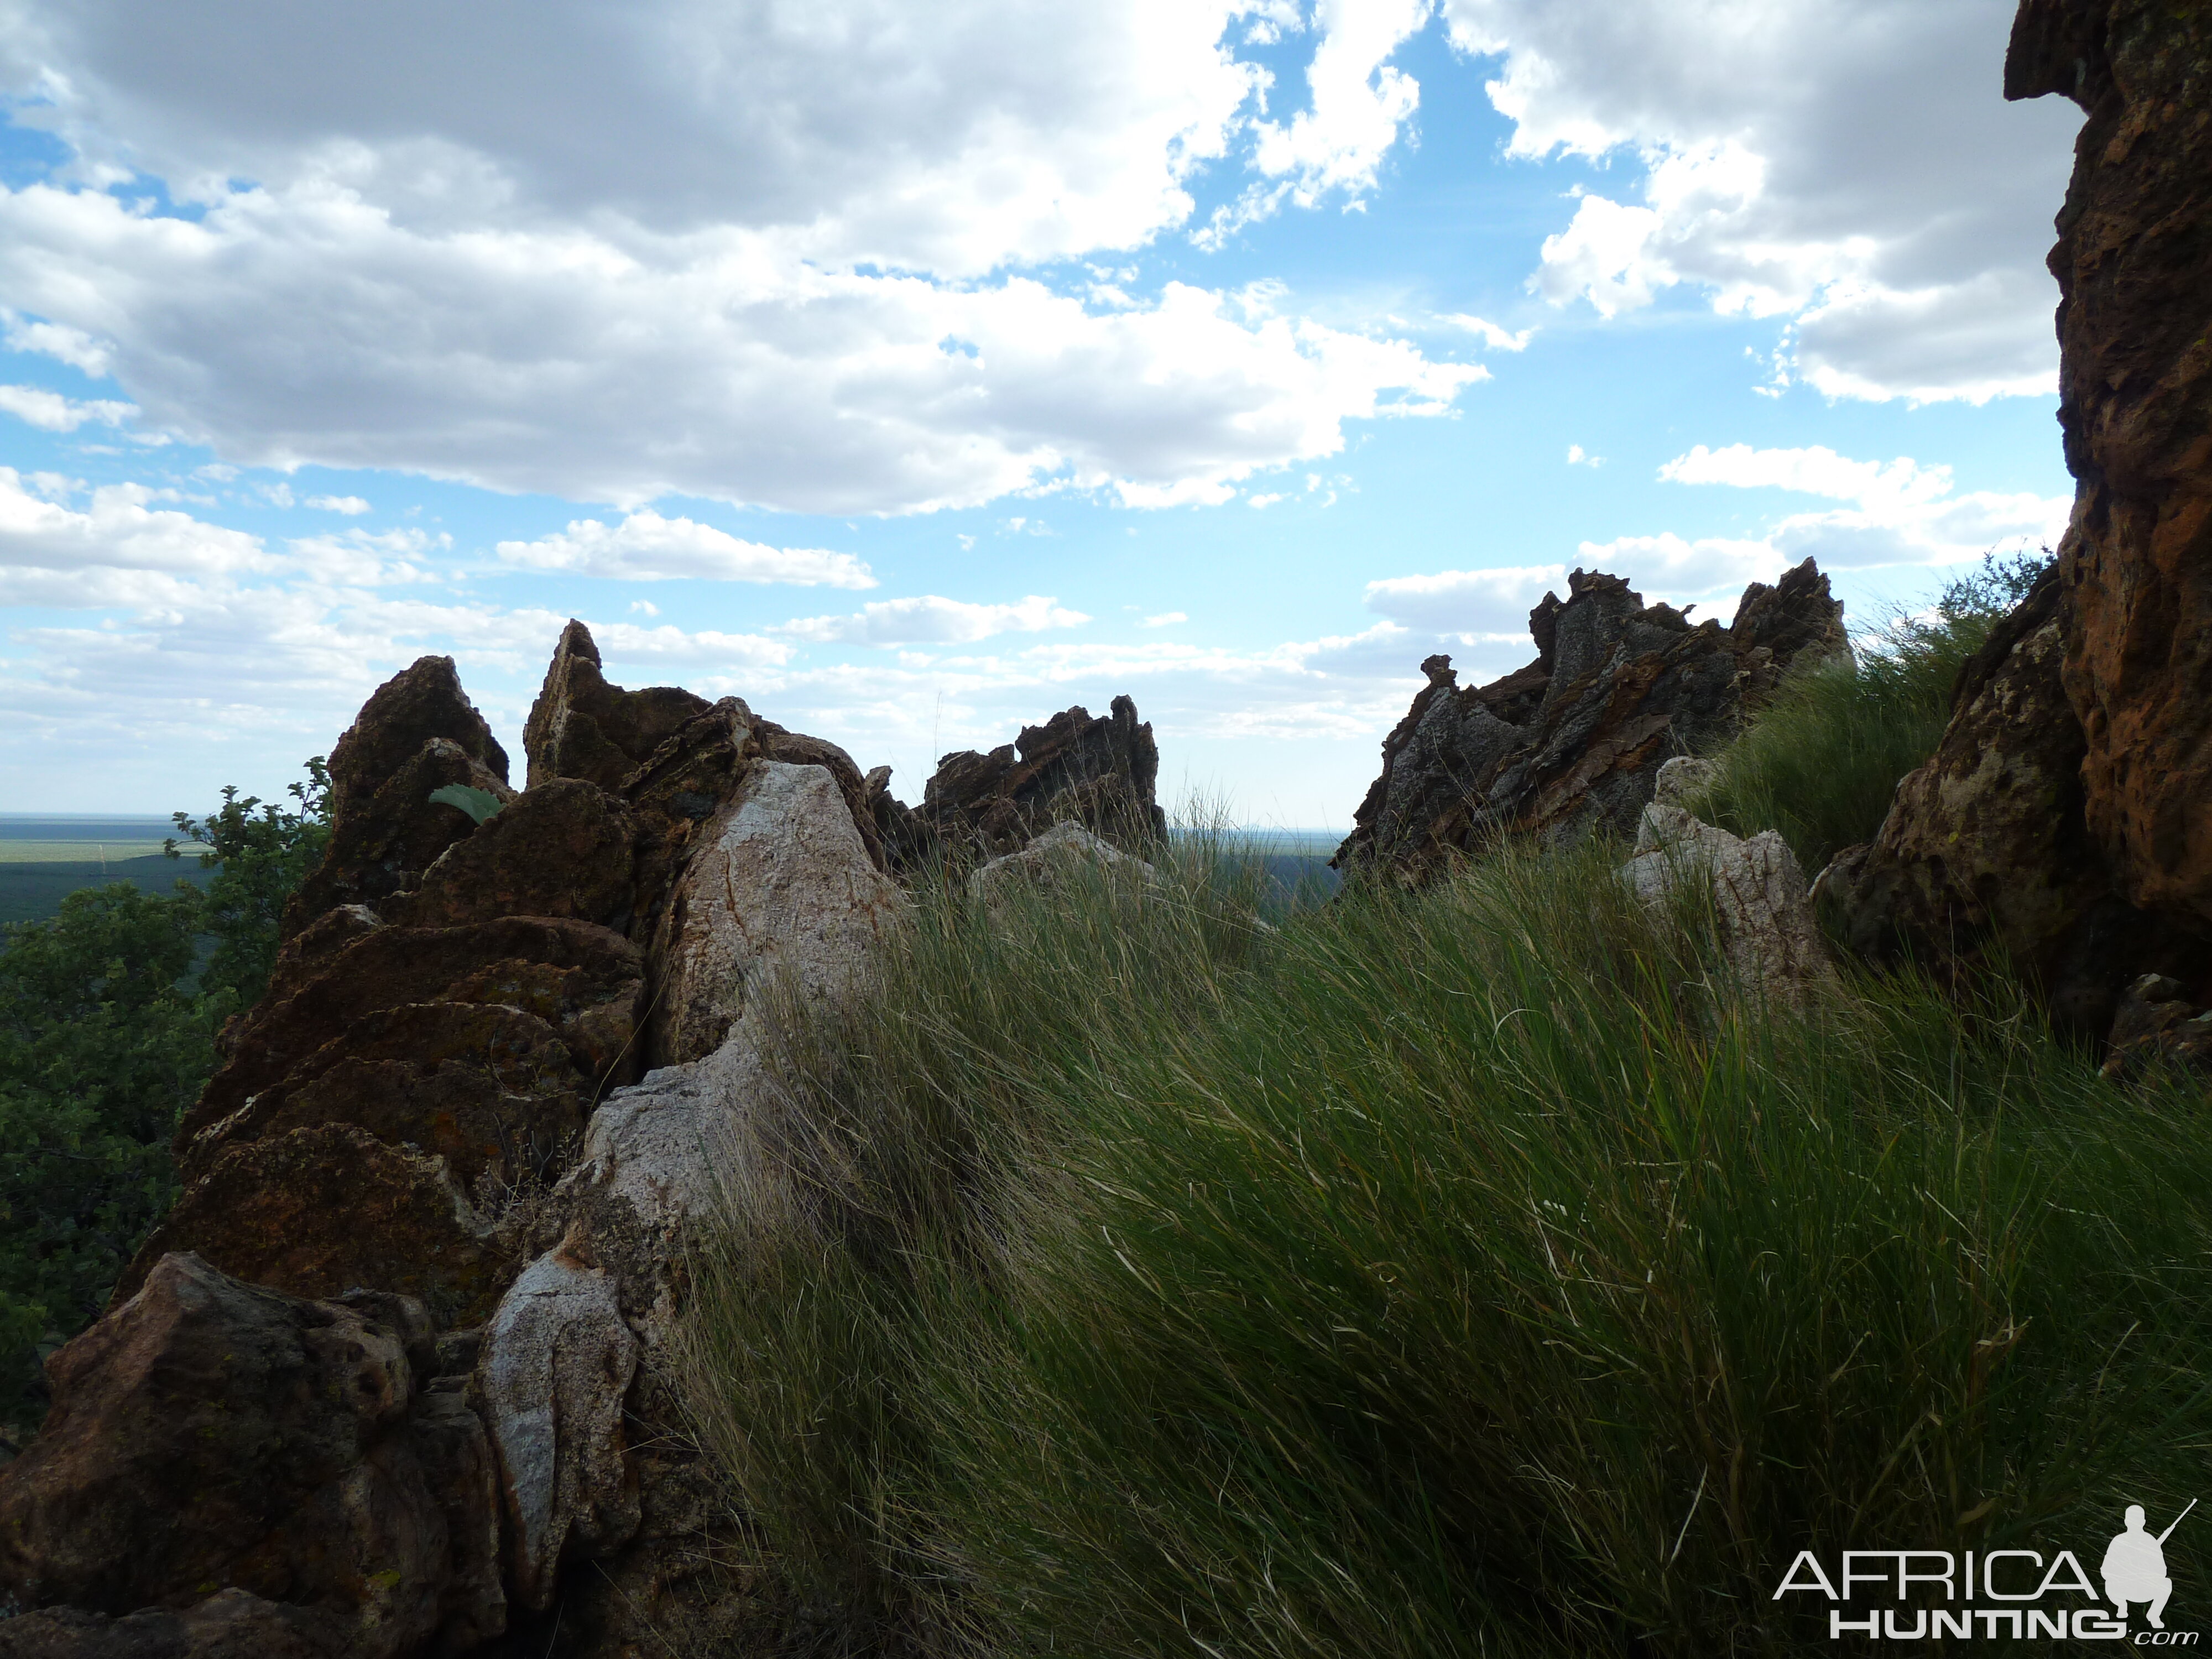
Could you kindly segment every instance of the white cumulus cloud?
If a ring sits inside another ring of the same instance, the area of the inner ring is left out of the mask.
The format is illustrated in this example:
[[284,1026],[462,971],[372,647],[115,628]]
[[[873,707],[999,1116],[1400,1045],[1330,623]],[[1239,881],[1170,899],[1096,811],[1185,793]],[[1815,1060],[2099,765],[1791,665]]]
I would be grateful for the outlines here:
[[1723,313],[1790,319],[1789,367],[1828,396],[1922,401],[2047,393],[2055,387],[2054,287],[2043,268],[2053,205],[2063,198],[2079,112],[2058,99],[2007,106],[1996,94],[2013,0],[1809,0],[1782,6],[1759,0],[1443,0],[1455,45],[1503,58],[1489,94],[1514,125],[1510,154],[1634,159],[1645,168],[1640,187],[1582,195],[1567,225],[1546,240],[1533,284],[1556,303],[1580,296],[1608,318],[1650,304],[1662,289],[1689,284]]
[[877,584],[867,566],[852,555],[817,549],[780,549],[745,540],[686,518],[667,519],[649,509],[630,514],[613,528],[597,520],[572,520],[564,531],[532,541],[501,540],[495,550],[504,562],[529,568],[599,577],[648,580],[687,578],[866,589]]
[[18,385],[0,385],[0,410],[41,429],[59,433],[71,433],[88,422],[117,427],[137,416],[137,407],[126,402],[109,400],[76,401],[43,388]]
[[1011,604],[975,604],[931,595],[870,603],[857,613],[799,619],[779,627],[777,634],[811,642],[839,642],[881,647],[929,643],[968,643],[1009,632],[1034,632],[1083,625],[1091,618],[1064,607],[1050,598],[1032,595]]

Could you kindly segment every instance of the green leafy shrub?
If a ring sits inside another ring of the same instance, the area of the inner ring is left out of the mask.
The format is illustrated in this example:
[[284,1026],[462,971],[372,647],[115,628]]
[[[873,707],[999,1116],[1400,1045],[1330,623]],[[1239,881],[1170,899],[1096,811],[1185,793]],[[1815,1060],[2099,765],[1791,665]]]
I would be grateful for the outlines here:
[[98,1316],[123,1268],[170,1206],[175,1186],[169,1143],[180,1115],[198,1097],[214,1064],[214,1035],[226,1018],[259,1000],[274,964],[282,906],[320,856],[327,840],[327,769],[314,757],[289,811],[225,787],[221,807],[204,822],[176,813],[176,829],[216,872],[204,892],[180,880],[173,896],[149,894],[125,882],[70,893],[51,921],[9,926],[0,935],[0,1426],[1,1451],[35,1428],[46,1407],[40,1358]]
[[1740,737],[1719,753],[1716,784],[1693,805],[1701,816],[1737,835],[1778,830],[1811,874],[1846,846],[1874,839],[1901,779],[1931,756],[1942,736],[1959,670],[1986,639],[1992,626],[2022,598],[2048,562],[2047,556],[1986,557],[1978,569],[1947,585],[1927,616],[1895,616],[1858,639],[1856,663],[1835,659],[1785,679],[1771,702]]
[[223,787],[222,806],[203,823],[179,811],[173,818],[183,842],[171,836],[164,849],[172,859],[181,856],[184,845],[200,845],[199,863],[219,871],[207,888],[207,929],[215,938],[214,952],[199,975],[204,991],[228,997],[228,1012],[252,1006],[265,988],[275,964],[282,909],[286,900],[319,861],[329,838],[328,797],[329,776],[323,756],[305,762],[307,780],[288,787],[297,811],[249,796],[240,799],[235,785]]
[[2123,1496],[2171,1515],[2212,1448],[2211,1139],[2201,1094],[2123,1094],[1997,981],[1961,1004],[1914,977],[1869,981],[1817,1016],[1768,1018],[1728,986],[1705,913],[1645,915],[1614,877],[1621,849],[1597,842],[1563,855],[1509,851],[1425,895],[1368,895],[1257,930],[1237,874],[1183,854],[1162,893],[1102,878],[981,913],[957,890],[927,892],[871,994],[842,1018],[785,1010],[762,1152],[799,1173],[808,1222],[764,1222],[737,1199],[696,1263],[683,1352],[696,1422],[823,1643],[992,1654],[1371,1656],[1759,1653],[1830,1650],[1771,1596],[1798,1548],[1990,1547],[2106,1534]]
[[51,922],[9,926],[0,956],[0,1416],[20,1434],[34,1427],[45,1407],[38,1358],[95,1318],[129,1257],[170,1204],[175,1182],[167,1145],[179,1115],[197,1097],[211,1067],[214,1008],[184,988],[204,916],[201,896],[180,881],[175,897],[149,895],[124,882],[70,894]]

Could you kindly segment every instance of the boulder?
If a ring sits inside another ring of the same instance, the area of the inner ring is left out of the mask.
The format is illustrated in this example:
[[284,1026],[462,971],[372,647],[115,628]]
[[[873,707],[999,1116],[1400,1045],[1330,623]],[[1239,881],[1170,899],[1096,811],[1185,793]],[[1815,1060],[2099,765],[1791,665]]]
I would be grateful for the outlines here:
[[1665,907],[1686,890],[1710,893],[1720,941],[1737,982],[1757,997],[1790,1006],[1802,1006],[1820,994],[1839,989],[1841,982],[1813,915],[1805,875],[1784,839],[1771,830],[1744,840],[1703,823],[1674,802],[1706,781],[1690,770],[1700,763],[1679,758],[1661,769],[1659,789],[1667,798],[1644,808],[1633,855],[1620,873],[1632,892],[1648,907]]
[[970,874],[969,884],[970,896],[985,902],[1021,887],[1048,889],[1085,868],[1094,868],[1150,884],[1157,879],[1157,872],[1152,864],[1123,853],[1073,822],[1063,822],[1036,836],[1021,851],[992,859]]
[[386,1144],[351,1124],[327,1123],[243,1143],[219,1154],[183,1193],[124,1273],[114,1294],[118,1303],[137,1293],[143,1276],[168,1252],[194,1251],[226,1273],[300,1297],[326,1297],[358,1286],[405,1293],[428,1306],[441,1328],[475,1324],[489,1315],[517,1265],[441,1158]]
[[1158,753],[1149,723],[1139,723],[1133,700],[1117,696],[1108,716],[1095,719],[1080,705],[1065,710],[1040,726],[1022,728],[1014,743],[985,753],[964,751],[943,757],[919,808],[908,810],[888,796],[888,770],[866,792],[866,813],[876,831],[908,871],[939,855],[967,867],[1019,849],[1055,822],[1073,821],[1127,851],[1141,852],[1166,836],[1165,815],[1156,801]]
[[502,1498],[508,1523],[507,1579],[518,1604],[537,1611],[550,1606],[564,1549],[609,1548],[626,1540],[638,1522],[637,1486],[626,1456],[623,1404],[637,1363],[638,1342],[622,1317],[615,1285],[605,1273],[557,1251],[534,1261],[509,1290],[486,1333],[477,1377],[493,1445],[496,1446]]
[[829,770],[763,759],[755,763],[730,801],[702,831],[665,915],[653,952],[659,988],[648,1048],[655,1065],[700,1059],[719,1048],[765,975],[781,975],[802,994],[818,999],[847,981],[879,937],[902,913],[904,902],[895,884],[881,873],[858,832],[848,799]]
[[1938,752],[1904,782],[1875,842],[1839,854],[1818,885],[1837,904],[1855,947],[1879,958],[1905,952],[1945,973],[2001,953],[2042,990],[2055,1021],[2087,1037],[2106,1037],[2145,971],[2173,977],[2198,1004],[2212,1000],[2212,353],[2205,344],[2206,294],[2212,293],[2212,204],[2202,185],[2212,166],[2212,22],[2198,10],[2120,0],[2026,0],[2018,11],[2004,70],[2007,97],[2067,94],[2087,112],[2050,264],[2060,285],[2061,424],[2078,495],[2056,563],[1962,673]]
[[325,1123],[352,1123],[390,1145],[415,1146],[443,1158],[459,1182],[473,1194],[486,1179],[507,1189],[550,1180],[555,1166],[565,1170],[584,1127],[592,1084],[546,1021],[498,1003],[406,1003],[364,1016],[239,1109],[193,1136],[179,1148],[179,1170],[188,1182],[205,1174],[216,1155],[243,1142]]
[[1964,667],[1954,692],[1953,714],[1935,756],[1903,780],[1875,842],[1840,853],[1816,884],[1854,951],[1879,963],[1909,956],[1940,973],[1981,955],[1991,941],[2005,950],[2013,966],[2045,988],[2053,1011],[2068,1027],[2100,1034],[2111,1020],[2118,988],[2144,958],[2166,955],[2154,924],[2114,898],[2102,856],[2086,828],[2081,769],[2085,744],[2062,685],[2062,580],[2051,569]]
[[503,803],[516,798],[501,778],[452,740],[434,737],[372,791],[365,786],[332,816],[331,836],[322,860],[285,904],[283,931],[289,939],[335,906],[382,905],[414,885],[444,851],[476,831],[476,820],[458,806],[430,799],[434,792],[454,784],[481,790]]
[[632,691],[611,684],[603,676],[599,650],[586,624],[572,619],[564,629],[525,728],[527,788],[555,778],[579,778],[612,793],[667,739],[709,706],[706,699],[678,688],[661,687]]
[[1746,591],[1734,628],[1695,623],[1666,604],[1647,605],[1619,576],[1573,571],[1566,601],[1549,592],[1529,616],[1537,661],[1488,685],[1461,689],[1448,655],[1431,656],[1421,665],[1427,682],[1383,744],[1383,769],[1355,814],[1355,828],[1331,862],[1348,876],[1365,872],[1410,885],[1433,879],[1456,857],[1478,854],[1507,834],[1568,842],[1599,829],[1629,835],[1651,799],[1659,767],[1672,757],[1717,746],[1734,733],[1790,666],[1846,649],[1840,605],[1808,559],[1771,587],[1755,582]]
[[2110,1036],[2104,1075],[2121,1081],[2130,1080],[2157,1066],[2183,1068],[2203,1073],[2212,1073],[2212,1014],[2189,1002],[2183,985],[2168,976],[2152,974],[2140,976],[2122,996]]
[[0,1475],[0,1583],[19,1607],[66,1604],[75,1611],[0,1624],[0,1652],[342,1655],[355,1659],[461,1652],[505,1628],[504,1595],[486,1569],[498,1524],[488,1440],[457,1394],[422,1389],[422,1372],[434,1362],[423,1310],[399,1297],[313,1302],[240,1282],[190,1255],[164,1257],[137,1293],[49,1361],[55,1404],[42,1433]]

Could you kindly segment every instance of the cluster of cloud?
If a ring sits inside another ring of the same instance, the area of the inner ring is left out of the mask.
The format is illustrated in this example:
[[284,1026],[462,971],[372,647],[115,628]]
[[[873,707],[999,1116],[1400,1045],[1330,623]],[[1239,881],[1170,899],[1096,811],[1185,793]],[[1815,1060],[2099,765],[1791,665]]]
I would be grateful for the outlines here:
[[[1491,99],[1516,124],[1509,150],[1517,156],[1634,157],[1643,167],[1637,199],[1582,193],[1570,223],[1546,240],[1533,284],[1555,303],[1582,297],[1607,318],[1650,304],[1659,290],[1688,283],[1723,313],[1790,320],[1783,366],[1830,396],[1928,401],[2047,392],[2055,387],[2054,289],[2042,265],[2052,204],[2062,199],[2079,112],[2058,100],[2007,106],[1996,94],[2013,0],[1807,0],[1789,6],[1739,0],[1685,7],[1670,0],[1443,0],[1453,40],[1463,50],[1503,56]],[[1960,76],[1961,62],[1987,66],[1980,81]]]
[[496,546],[499,558],[519,568],[605,578],[645,580],[690,578],[855,588],[873,587],[878,582],[866,564],[849,554],[816,549],[781,549],[748,541],[686,518],[668,519],[647,508],[629,514],[613,528],[597,520],[571,520],[565,531],[532,541],[502,540]]
[[[250,465],[376,466],[635,507],[672,492],[826,514],[893,513],[975,504],[1044,483],[1112,491],[1130,506],[1225,501],[1253,471],[1338,453],[1348,420],[1445,412],[1480,368],[1431,360],[1413,343],[1255,313],[1244,296],[1174,283],[1144,301],[1067,291],[1024,269],[1137,247],[1190,219],[1194,173],[1235,154],[1255,171],[1263,204],[1358,198],[1413,112],[1418,89],[1386,60],[1430,15],[1431,0],[1323,1],[1314,18],[1309,103],[1279,120],[1265,113],[1268,73],[1237,56],[1236,26],[1309,27],[1285,0],[950,1],[922,15],[888,0],[827,0],[802,9],[563,0],[530,14],[411,1],[369,11],[215,9],[190,21],[111,0],[31,0],[0,9],[0,90],[16,93],[15,122],[52,127],[76,156],[53,179],[0,190],[0,289],[13,343],[121,378],[152,425]],[[155,180],[191,216],[150,210]]]

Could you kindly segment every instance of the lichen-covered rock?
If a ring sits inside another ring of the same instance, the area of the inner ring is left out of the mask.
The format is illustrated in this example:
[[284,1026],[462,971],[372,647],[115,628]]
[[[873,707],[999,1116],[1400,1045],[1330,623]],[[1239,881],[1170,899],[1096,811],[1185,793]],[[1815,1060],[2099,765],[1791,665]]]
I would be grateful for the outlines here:
[[505,1628],[503,1594],[483,1568],[495,1519],[486,1438],[457,1395],[424,1395],[416,1384],[430,1355],[422,1310],[396,1297],[345,1304],[300,1299],[238,1281],[189,1255],[160,1261],[142,1291],[48,1362],[56,1403],[46,1425],[22,1456],[0,1471],[0,1585],[20,1607],[70,1606],[18,1632],[19,1620],[0,1624],[22,1653],[169,1651],[195,1655],[302,1652],[348,1659],[397,1659],[428,1650],[455,1652]]
[[399,1292],[423,1302],[443,1327],[476,1324],[489,1315],[518,1266],[441,1158],[386,1144],[356,1125],[331,1122],[243,1143],[222,1153],[187,1187],[118,1283],[118,1302],[137,1292],[142,1276],[169,1252],[191,1251],[240,1279],[309,1298],[331,1297],[355,1287]]
[[1646,605],[1620,577],[1573,571],[1565,602],[1549,592],[1529,617],[1538,660],[1490,685],[1460,689],[1448,656],[1434,655],[1421,664],[1427,683],[1383,743],[1383,769],[1355,814],[1355,828],[1331,862],[1348,875],[1367,872],[1412,885],[1433,878],[1455,857],[1479,854],[1508,834],[1569,842],[1601,827],[1625,835],[1635,829],[1662,762],[1726,740],[1790,666],[1846,649],[1840,606],[1809,558],[1771,587],[1755,582],[1747,590],[1734,628],[1694,623],[1667,605]]
[[516,1602],[536,1611],[550,1604],[564,1549],[609,1548],[625,1540],[638,1525],[638,1493],[623,1430],[623,1400],[636,1365],[638,1343],[622,1317],[616,1285],[607,1273],[556,1250],[531,1264],[507,1294],[486,1333],[477,1377],[492,1443],[496,1449],[508,1527],[507,1576]]
[[820,767],[763,760],[755,763],[730,802],[703,830],[664,919],[654,951],[659,985],[649,1048],[656,1065],[701,1059],[719,1047],[765,975],[782,975],[799,994],[818,999],[843,986],[905,905],[897,886],[881,872],[858,832],[849,803],[830,773]]
[[[1720,942],[1738,983],[1759,998],[1801,1006],[1819,994],[1840,988],[1840,981],[1813,915],[1804,872],[1782,836],[1770,830],[1744,840],[1701,822],[1678,805],[1655,801],[1643,814],[1634,855],[1620,872],[1632,890],[1648,906],[1664,906],[1692,882],[1711,893]],[[1662,779],[1670,797],[1690,785]],[[1678,759],[1662,771],[1692,764]]]
[[659,687],[632,691],[611,684],[603,676],[599,653],[586,626],[572,619],[564,630],[525,728],[527,787],[533,788],[553,778],[582,779],[611,792],[619,791],[625,779],[690,720],[708,708],[707,700],[680,688]]
[[2157,0],[2023,0],[2004,64],[2008,98],[2065,94],[2087,112],[2050,266],[2060,286],[2060,422],[2078,495],[2059,551],[2063,690],[2081,728],[2084,821],[2118,897],[2172,927],[2212,938],[2212,11]]

